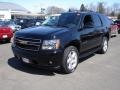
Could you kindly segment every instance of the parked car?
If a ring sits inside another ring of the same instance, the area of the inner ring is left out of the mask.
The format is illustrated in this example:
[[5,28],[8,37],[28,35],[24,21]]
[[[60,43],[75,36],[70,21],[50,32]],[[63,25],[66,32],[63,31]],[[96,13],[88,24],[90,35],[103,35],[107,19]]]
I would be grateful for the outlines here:
[[31,27],[40,26],[44,20],[45,19],[29,19],[25,18],[27,19],[20,19],[16,20],[17,24],[20,25],[22,29],[28,28]]
[[21,30],[21,26],[16,24],[15,22],[11,20],[6,20],[8,21],[0,21],[0,26],[5,26],[10,27],[13,31],[13,32]]
[[82,58],[93,53],[98,52],[103,54],[107,52],[108,48],[108,42],[110,38],[110,23],[108,18],[104,15],[98,13],[92,12],[78,12],[80,13],[74,12],[70,12],[66,13],[62,13],[59,18],[53,17],[54,16],[48,18],[42,25],[43,26],[32,28],[28,28],[21,31],[16,32],[14,37],[14,41],[12,45],[12,49],[15,57],[20,60],[21,60],[26,63],[36,66],[56,67],[61,69],[65,73],[70,73],[74,72],[79,62],[79,58]]
[[118,26],[118,31],[120,34],[120,20],[117,20],[113,22]]
[[118,27],[114,22],[113,20],[109,19],[110,20],[111,28],[111,38],[113,36],[117,36],[118,34]]
[[27,23],[27,27],[31,27],[40,26],[43,22],[43,20],[41,19],[29,19],[29,21]]
[[28,19],[18,19],[17,18],[16,23],[21,26],[21,29],[27,28],[27,25]]
[[6,26],[0,26],[0,42],[5,41],[10,42],[10,41],[13,36],[13,32],[11,28]]

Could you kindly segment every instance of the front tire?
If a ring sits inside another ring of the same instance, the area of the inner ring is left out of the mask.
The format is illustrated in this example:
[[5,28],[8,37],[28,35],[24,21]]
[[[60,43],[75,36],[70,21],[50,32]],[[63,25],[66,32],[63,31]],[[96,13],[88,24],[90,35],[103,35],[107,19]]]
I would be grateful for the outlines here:
[[62,67],[63,72],[67,74],[74,72],[78,64],[79,56],[78,57],[78,52],[77,48],[73,46],[70,46],[65,49],[63,58]]

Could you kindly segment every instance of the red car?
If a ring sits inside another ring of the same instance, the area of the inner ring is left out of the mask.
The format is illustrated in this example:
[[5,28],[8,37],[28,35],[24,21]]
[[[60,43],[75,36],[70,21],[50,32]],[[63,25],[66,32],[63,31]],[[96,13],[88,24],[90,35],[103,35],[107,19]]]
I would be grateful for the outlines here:
[[117,20],[113,22],[118,26],[118,31],[120,34],[120,20]]
[[2,41],[6,41],[10,42],[10,41],[13,36],[13,32],[11,28],[9,27],[4,26],[0,26],[0,43]]
[[118,26],[113,22],[114,21],[110,19],[111,29],[111,36],[117,36],[118,34]]

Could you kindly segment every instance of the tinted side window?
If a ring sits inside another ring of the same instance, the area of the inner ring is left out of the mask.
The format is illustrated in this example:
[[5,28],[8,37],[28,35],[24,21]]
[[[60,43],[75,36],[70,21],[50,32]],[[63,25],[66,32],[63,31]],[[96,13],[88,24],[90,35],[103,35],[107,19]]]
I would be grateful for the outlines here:
[[109,19],[111,25],[114,24],[113,20]]
[[104,15],[100,15],[102,22],[104,26],[110,26],[110,22],[108,18]]
[[100,19],[98,15],[93,15],[93,19],[95,27],[99,27],[102,26],[101,20]]
[[84,27],[94,26],[93,25],[93,20],[91,15],[86,15],[84,18],[83,23]]

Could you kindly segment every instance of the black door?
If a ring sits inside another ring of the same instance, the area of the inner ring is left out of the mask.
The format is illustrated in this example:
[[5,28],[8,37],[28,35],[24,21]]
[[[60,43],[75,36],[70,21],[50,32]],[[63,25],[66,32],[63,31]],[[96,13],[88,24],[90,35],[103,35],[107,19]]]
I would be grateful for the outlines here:
[[90,49],[93,47],[93,38],[94,40],[93,34],[94,28],[87,28],[82,31],[81,32],[81,50],[82,52]]
[[95,32],[94,23],[91,15],[85,15],[83,20],[82,21],[83,25],[82,26],[82,30],[80,32],[81,48],[81,50],[80,48],[81,52],[83,52],[93,48],[95,43],[94,42],[95,36],[94,38],[95,35],[94,30]]
[[92,45],[94,46],[92,47],[96,47],[100,45],[101,45],[103,33],[103,30],[102,23],[99,16],[97,14],[93,14],[92,17],[93,17],[94,25],[94,39],[93,43],[97,43]]

